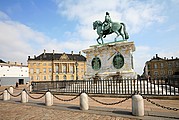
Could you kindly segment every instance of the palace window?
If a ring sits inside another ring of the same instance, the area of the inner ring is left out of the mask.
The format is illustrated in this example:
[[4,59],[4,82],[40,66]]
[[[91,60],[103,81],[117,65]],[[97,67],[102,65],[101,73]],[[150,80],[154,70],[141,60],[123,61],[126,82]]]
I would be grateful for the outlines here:
[[172,68],[172,63],[169,62],[168,64],[168,68]]
[[70,66],[70,73],[71,73],[75,72],[74,71],[73,72],[74,68],[71,64]]
[[59,76],[57,74],[56,76],[56,81],[60,80],[59,79]]
[[38,74],[40,73],[40,69],[38,67],[36,70],[37,75]]
[[158,76],[158,72],[156,70],[154,73],[155,76]]
[[44,80],[46,80],[46,76],[44,76]]
[[59,73],[59,68],[58,63],[56,66],[55,64],[55,69],[56,73]]
[[41,77],[37,76],[37,80],[40,80],[40,78]]
[[162,64],[161,62],[161,68],[165,67],[164,66],[163,62]]
[[168,71],[168,75],[172,75],[172,71],[170,71],[172,70]]
[[63,73],[67,73],[67,68],[65,64],[63,64]]
[[154,64],[154,69],[157,69],[157,63]]
[[43,73],[46,73],[46,68],[43,68]]
[[74,75],[71,75],[71,80],[74,80]]
[[150,69],[150,65],[148,63],[148,69]]
[[35,73],[34,72],[33,68],[31,68],[30,71],[31,74]]
[[53,72],[52,71],[52,68],[49,68],[49,73]]
[[66,80],[66,75],[64,75],[63,78],[63,80]]

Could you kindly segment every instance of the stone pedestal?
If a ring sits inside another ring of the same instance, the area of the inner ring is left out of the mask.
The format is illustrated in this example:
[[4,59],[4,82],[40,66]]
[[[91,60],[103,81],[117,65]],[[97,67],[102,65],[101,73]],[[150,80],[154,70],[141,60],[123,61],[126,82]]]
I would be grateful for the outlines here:
[[133,52],[135,51],[135,47],[134,42],[122,41],[120,42],[113,42],[100,45],[98,45],[90,46],[90,48],[82,51],[86,54],[87,60],[87,71],[85,77],[85,79],[89,79],[97,77],[96,76],[103,79],[111,77],[119,76],[122,78],[136,78],[137,76],[136,72],[134,72],[133,65]]

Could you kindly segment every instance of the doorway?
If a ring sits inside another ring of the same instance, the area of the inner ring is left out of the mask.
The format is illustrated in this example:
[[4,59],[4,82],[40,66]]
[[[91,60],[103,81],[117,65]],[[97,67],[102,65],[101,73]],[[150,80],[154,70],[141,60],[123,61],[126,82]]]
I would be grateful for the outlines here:
[[24,84],[24,79],[19,79],[19,85]]

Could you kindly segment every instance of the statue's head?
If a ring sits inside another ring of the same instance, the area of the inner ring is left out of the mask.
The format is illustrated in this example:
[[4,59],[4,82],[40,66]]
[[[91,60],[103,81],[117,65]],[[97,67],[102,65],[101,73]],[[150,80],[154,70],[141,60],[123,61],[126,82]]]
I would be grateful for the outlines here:
[[107,13],[106,11],[106,15],[109,15],[108,11]]

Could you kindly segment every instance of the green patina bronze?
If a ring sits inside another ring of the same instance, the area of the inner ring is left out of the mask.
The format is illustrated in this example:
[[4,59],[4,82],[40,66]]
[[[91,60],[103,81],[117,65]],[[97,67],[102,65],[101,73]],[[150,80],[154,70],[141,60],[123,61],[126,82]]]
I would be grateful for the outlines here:
[[95,45],[91,45],[90,47],[103,46],[112,44],[118,42],[123,42],[128,40],[117,40],[119,41],[114,41],[106,43]]
[[118,54],[114,56],[113,61],[113,66],[117,69],[119,69],[123,67],[124,63],[124,57],[120,54],[118,52]]
[[[115,37],[115,41],[117,41],[117,38],[121,35],[123,39],[123,40],[127,40],[129,37],[128,33],[127,33],[125,24],[124,23],[112,22],[111,18],[110,17],[108,12],[106,12],[105,20],[104,22],[98,21],[93,22],[93,28],[94,30],[97,29],[97,33],[99,36],[97,39],[97,40],[98,44],[104,44],[103,39],[104,37],[105,39],[106,35],[113,34],[111,33],[115,33],[118,35]],[[98,40],[101,39],[102,43],[100,43]]]
[[92,68],[95,70],[99,70],[101,67],[101,60],[97,57],[95,57],[92,59],[92,63],[90,64],[92,64]]

